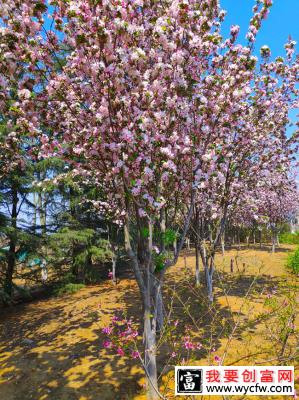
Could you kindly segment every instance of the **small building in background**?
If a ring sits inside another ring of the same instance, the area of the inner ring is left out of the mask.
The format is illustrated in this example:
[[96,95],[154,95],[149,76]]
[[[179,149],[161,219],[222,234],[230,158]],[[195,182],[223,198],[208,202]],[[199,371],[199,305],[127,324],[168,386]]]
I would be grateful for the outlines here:
[[290,224],[291,232],[292,233],[294,233],[299,232],[299,211],[296,216],[292,219]]

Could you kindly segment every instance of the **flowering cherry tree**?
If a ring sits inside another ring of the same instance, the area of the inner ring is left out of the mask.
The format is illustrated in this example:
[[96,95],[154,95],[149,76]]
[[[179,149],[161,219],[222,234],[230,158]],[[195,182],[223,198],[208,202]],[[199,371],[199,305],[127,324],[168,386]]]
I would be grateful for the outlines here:
[[[18,130],[27,130],[40,146],[43,155],[58,155],[74,165],[75,173],[100,185],[105,198],[105,204],[123,227],[125,245],[140,290],[144,314],[144,361],[149,397],[153,399],[158,397],[156,354],[156,336],[157,324],[161,319],[161,290],[166,269],[176,263],[185,238],[199,193],[220,193],[209,218],[220,220],[212,255],[226,219],[231,190],[237,191],[242,185],[242,176],[253,175],[262,163],[265,168],[280,158],[277,154],[286,143],[284,132],[289,109],[297,93],[298,65],[293,61],[294,43],[288,42],[288,60],[267,61],[270,49],[262,48],[263,61],[259,68],[253,52],[253,44],[262,21],[267,15],[272,2],[268,0],[257,1],[247,36],[248,46],[236,44],[239,26],[232,26],[229,39],[224,40],[219,33],[225,14],[220,8],[217,0],[177,0],[173,1],[125,0],[83,0],[69,1],[51,0],[49,4],[41,0],[1,0],[0,15],[2,22],[0,67],[4,77],[1,84],[6,94],[10,91],[10,77],[25,65],[28,72],[18,90],[18,98],[13,105],[17,111]],[[174,199],[187,204],[179,243],[172,256],[165,251],[166,211],[171,208]],[[213,270],[212,260],[208,270]]]
[[268,174],[267,178],[264,182],[260,182],[257,199],[258,215],[264,216],[271,231],[272,235],[272,252],[275,253],[275,248],[278,243],[279,224],[280,224],[286,221],[290,221],[293,215],[298,211],[299,205],[299,200],[298,191],[295,180],[289,179],[282,174]]

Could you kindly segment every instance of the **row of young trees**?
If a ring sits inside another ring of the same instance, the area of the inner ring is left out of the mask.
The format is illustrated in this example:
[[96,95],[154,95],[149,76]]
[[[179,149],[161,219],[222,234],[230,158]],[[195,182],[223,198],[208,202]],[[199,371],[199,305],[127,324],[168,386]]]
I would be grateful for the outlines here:
[[[16,260],[18,232],[17,220],[22,204],[39,212],[39,221],[30,227],[30,237],[46,237],[46,242],[36,247],[45,249],[59,227],[60,240],[66,235],[74,243],[80,232],[85,237],[84,258],[87,265],[98,252],[115,260],[116,248],[122,243],[133,269],[140,292],[143,309],[144,339],[144,364],[148,382],[148,393],[151,400],[158,397],[156,354],[156,334],[163,326],[162,290],[165,274],[177,261],[187,236],[193,237],[196,251],[196,279],[199,284],[199,265],[203,265],[209,300],[213,302],[213,276],[215,269],[215,253],[224,235],[227,224],[235,228],[269,225],[275,239],[279,223],[288,219],[297,208],[297,187],[290,171],[298,148],[298,133],[287,136],[290,109],[298,107],[298,60],[295,56],[295,42],[290,39],[286,45],[286,56],[272,60],[270,49],[262,46],[259,60],[254,54],[254,42],[263,20],[268,14],[273,0],[257,0],[246,36],[247,45],[238,44],[239,26],[232,26],[228,39],[222,37],[221,28],[225,15],[217,0],[79,0],[66,2],[61,0],[0,0],[0,48],[1,182],[2,196],[9,196],[10,225],[6,231],[9,242],[5,282],[6,291],[12,292],[12,275]],[[69,262],[73,264],[78,246],[74,246]],[[107,228],[110,233],[110,246],[98,240],[108,237]]]

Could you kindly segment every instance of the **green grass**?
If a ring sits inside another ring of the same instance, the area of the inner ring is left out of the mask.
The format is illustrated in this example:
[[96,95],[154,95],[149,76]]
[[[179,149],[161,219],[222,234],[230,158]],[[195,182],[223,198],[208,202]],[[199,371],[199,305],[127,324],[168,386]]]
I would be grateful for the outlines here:
[[287,266],[293,273],[298,274],[299,274],[299,246],[296,251],[293,253],[289,255],[287,262]]
[[67,294],[71,294],[75,293],[81,289],[85,287],[85,285],[84,284],[68,283],[67,284],[61,285],[58,286],[54,288],[53,293],[56,296],[62,296]]
[[279,236],[280,243],[287,244],[299,244],[299,232],[295,232],[297,233],[284,233]]

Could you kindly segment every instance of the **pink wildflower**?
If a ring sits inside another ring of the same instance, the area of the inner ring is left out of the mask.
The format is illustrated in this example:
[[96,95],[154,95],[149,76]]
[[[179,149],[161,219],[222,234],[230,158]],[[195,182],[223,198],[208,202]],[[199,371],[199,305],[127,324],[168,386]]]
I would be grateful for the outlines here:
[[137,351],[132,351],[131,355],[133,359],[136,359],[140,357],[140,353]]
[[106,348],[111,348],[112,346],[112,342],[107,340],[103,342],[103,347]]
[[219,356],[215,355],[214,360],[216,362],[220,364],[221,362],[221,358]]
[[123,356],[125,355],[123,354],[125,354],[123,349],[119,347],[118,346],[117,353],[118,355]]
[[195,346],[194,346],[192,342],[191,342],[189,337],[185,337],[187,338],[184,338],[184,347],[189,350],[193,350]]
[[103,333],[109,335],[111,334],[112,330],[112,328],[108,326],[109,327],[104,327],[102,330]]

